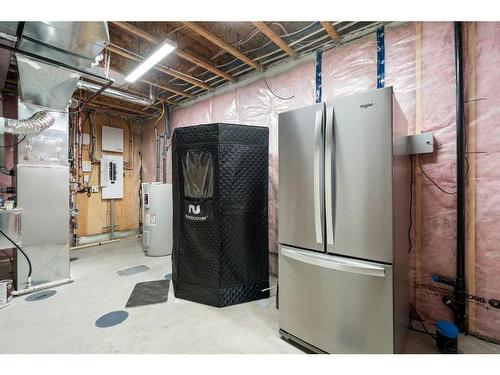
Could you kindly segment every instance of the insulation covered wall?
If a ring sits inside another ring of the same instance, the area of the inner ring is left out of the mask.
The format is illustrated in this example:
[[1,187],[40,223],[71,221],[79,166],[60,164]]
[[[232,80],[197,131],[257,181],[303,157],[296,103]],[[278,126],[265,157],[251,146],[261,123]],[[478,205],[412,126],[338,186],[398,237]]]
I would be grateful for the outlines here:
[[[454,278],[456,263],[456,206],[455,183],[456,178],[454,44],[453,23],[409,23],[399,27],[385,29],[385,84],[393,86],[396,97],[408,121],[410,133],[434,132],[435,150],[433,154],[413,158],[413,195],[410,260],[410,281],[411,301],[424,318],[431,321],[441,319],[454,320],[451,311],[440,301],[452,289],[433,282],[431,276],[438,273]],[[500,252],[497,248],[500,232],[499,183],[498,152],[500,148],[500,130],[497,125],[500,118],[499,99],[495,96],[499,73],[497,67],[500,62],[500,23],[467,23],[463,38],[468,40],[468,60],[465,68],[468,85],[467,106],[473,105],[473,111],[468,107],[468,132],[474,131],[473,145],[479,153],[469,153],[468,220],[468,292],[489,299],[500,299],[500,276],[494,271],[500,269]],[[176,110],[172,114],[172,126],[176,127],[223,121],[270,127],[269,187],[269,241],[271,272],[277,274],[277,113],[315,103],[315,63],[309,61],[266,80],[276,94],[283,97],[295,96],[289,100],[282,100],[270,93],[263,79]],[[322,77],[323,101],[376,87],[376,40],[373,34],[356,41],[327,51],[323,54]],[[500,310],[481,302],[473,303],[471,298],[469,309],[471,331],[500,340]]]

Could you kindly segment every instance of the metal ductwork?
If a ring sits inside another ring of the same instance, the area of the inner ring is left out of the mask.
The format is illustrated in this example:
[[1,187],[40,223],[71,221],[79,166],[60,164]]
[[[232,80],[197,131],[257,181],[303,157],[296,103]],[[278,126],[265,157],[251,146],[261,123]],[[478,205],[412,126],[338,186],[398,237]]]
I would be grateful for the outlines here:
[[55,116],[50,111],[44,110],[37,112],[29,118],[21,120],[0,118],[0,134],[6,133],[10,133],[18,135],[25,135],[34,136],[39,134],[54,124],[55,120]]
[[[57,110],[65,110],[73,94],[82,72],[90,69],[96,58],[109,42],[109,35],[107,22],[20,22],[16,30],[17,44],[15,53],[19,74],[19,89],[20,101]],[[55,64],[48,63],[46,59],[59,63]],[[76,70],[68,69],[73,66]],[[0,23],[1,27],[7,23]]]
[[[109,88],[100,93],[102,95],[107,96],[116,99],[127,101],[136,104],[144,106],[149,106],[154,104],[154,100],[127,93],[125,92]],[[79,81],[77,84],[77,88],[93,92],[97,92],[101,87],[101,86],[91,83],[84,81]]]

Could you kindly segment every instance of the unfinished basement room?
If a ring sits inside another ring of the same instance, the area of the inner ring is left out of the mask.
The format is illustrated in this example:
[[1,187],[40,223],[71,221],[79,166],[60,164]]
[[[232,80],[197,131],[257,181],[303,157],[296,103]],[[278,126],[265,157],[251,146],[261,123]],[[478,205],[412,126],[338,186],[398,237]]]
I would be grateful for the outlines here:
[[[457,365],[449,354],[500,354],[500,69],[500,23],[464,13],[431,15],[386,13],[370,2],[368,9],[338,10],[326,1],[323,9],[291,5],[298,13],[280,15],[280,8],[252,5],[248,14],[236,2],[228,8],[216,6],[217,1],[170,5],[155,1],[135,13],[138,3],[90,6],[85,3],[66,4],[51,17],[52,8],[42,3],[25,15],[18,4],[1,5],[0,26],[0,354],[296,354],[275,359],[290,366],[284,358],[308,358],[311,364],[329,358],[333,367],[338,354],[419,354],[412,356],[371,356],[362,358],[406,358],[417,363],[429,357]],[[14,356],[4,356],[13,370],[22,365]],[[218,10],[204,16],[200,13],[208,8]],[[245,366],[236,359],[233,371]],[[347,356],[348,368],[357,357]]]

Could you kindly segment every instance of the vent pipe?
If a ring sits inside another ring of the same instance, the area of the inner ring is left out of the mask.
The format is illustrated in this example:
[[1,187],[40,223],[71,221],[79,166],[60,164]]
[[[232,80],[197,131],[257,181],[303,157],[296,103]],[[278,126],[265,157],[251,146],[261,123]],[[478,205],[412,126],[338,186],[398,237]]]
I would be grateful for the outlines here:
[[7,133],[15,134],[17,135],[34,136],[39,134],[54,124],[55,120],[55,117],[50,111],[44,110],[36,113],[30,117],[26,119],[19,120],[15,119],[0,118],[0,134]]

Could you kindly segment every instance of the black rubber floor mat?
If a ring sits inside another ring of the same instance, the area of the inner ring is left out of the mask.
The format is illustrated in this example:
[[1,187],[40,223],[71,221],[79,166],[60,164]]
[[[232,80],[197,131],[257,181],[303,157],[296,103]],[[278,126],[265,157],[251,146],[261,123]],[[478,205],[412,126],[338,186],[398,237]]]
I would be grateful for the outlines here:
[[168,294],[169,290],[170,280],[158,280],[154,281],[137,283],[134,288],[127,302],[126,306],[127,308],[132,307],[148,305],[152,304],[165,303],[168,299]]
[[118,275],[123,276],[127,276],[139,273],[144,272],[150,269],[150,268],[144,265],[140,265],[136,266],[121,270],[117,271]]

